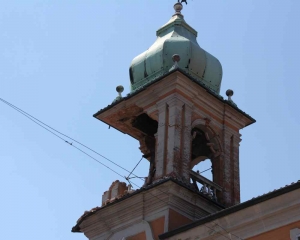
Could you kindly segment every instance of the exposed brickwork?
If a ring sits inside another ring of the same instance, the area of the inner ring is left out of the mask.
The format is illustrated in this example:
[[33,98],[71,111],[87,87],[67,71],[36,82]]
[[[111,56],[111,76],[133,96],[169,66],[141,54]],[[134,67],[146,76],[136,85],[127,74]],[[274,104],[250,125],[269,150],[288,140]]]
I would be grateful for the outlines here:
[[162,101],[157,104],[158,108],[158,131],[156,137],[157,146],[156,153],[156,170],[155,179],[158,179],[164,176],[172,174],[178,177],[183,178],[189,181],[190,158],[191,150],[191,118],[192,110],[190,106],[192,104],[188,104],[175,94],[173,94],[163,101]]
[[199,117],[193,121],[202,120],[193,127],[199,128],[204,132],[212,154],[211,159],[213,167],[213,181],[220,185],[223,189],[222,193],[217,193],[219,201],[226,206],[231,206],[240,202],[239,168],[239,149],[240,135],[236,128],[232,128],[230,124],[228,124],[226,112],[223,113],[223,125],[217,124],[218,119],[214,119],[214,115],[210,116],[202,116],[198,114],[199,110],[197,106],[192,108],[193,103],[181,96],[175,93],[168,96],[157,104],[158,118],[158,131],[156,135],[156,171],[154,179],[156,180],[168,175],[172,175],[189,182],[189,171],[197,162],[191,165],[191,144],[192,138],[191,134],[192,124],[192,118]]
[[[212,161],[213,182],[219,186],[216,195],[218,201],[226,206],[231,206],[240,202],[239,156],[239,147],[240,137],[239,130],[255,121],[250,116],[246,115],[220,98],[213,96],[202,87],[193,83],[191,84],[190,79],[180,73],[174,73],[150,87],[143,92],[128,99],[100,114],[96,117],[109,123],[116,128],[136,138],[140,143],[140,149],[147,157],[151,164],[153,171],[149,171],[149,175],[145,185],[148,185],[159,180],[165,176],[172,176],[183,181],[187,184],[190,184],[190,171],[195,165],[208,158]],[[142,129],[138,129],[132,126],[132,122],[142,114],[146,114],[158,123],[157,132],[151,135],[154,139],[155,149],[151,155],[151,149],[147,145],[146,140],[148,136]],[[197,140],[197,145],[191,133],[194,128],[200,129],[205,135],[206,140]],[[210,152],[208,154],[206,149],[204,155],[195,155],[192,146],[193,140],[197,147],[206,144],[203,148],[208,148]],[[104,198],[110,198],[109,193],[105,193]],[[211,190],[216,192],[216,187]]]
[[168,121],[168,107],[166,103],[165,102],[161,102],[157,104],[158,111],[158,130],[156,136],[156,147],[157,147],[156,151],[156,155],[155,159],[156,163],[156,168],[155,179],[162,178],[165,172],[165,168],[166,142],[167,129]]
[[228,127],[224,125],[222,137],[223,147],[223,152],[220,158],[221,168],[216,171],[223,171],[219,175],[220,178],[216,181],[219,185],[223,187],[223,192],[221,197],[220,195],[220,201],[226,206],[231,206],[236,204],[240,202],[240,196],[239,173],[239,133],[234,131]]
[[121,182],[118,180],[116,180],[116,181],[112,183],[108,191],[105,191],[102,196],[102,206],[106,205],[106,204],[115,200],[118,198],[122,197],[128,190],[126,183],[122,182]]
[[179,99],[173,98],[172,100],[168,102],[169,110],[169,117],[168,134],[167,139],[168,137],[167,148],[167,166],[166,173],[168,174],[172,172],[174,172],[179,175],[181,171],[181,165],[180,167],[181,157],[180,153],[181,151],[181,142],[182,114],[182,108],[183,104]]
[[189,179],[189,174],[188,170],[190,169],[191,143],[191,123],[192,107],[187,104],[186,103],[183,107],[183,114],[182,133],[181,150],[182,156],[181,154],[182,164],[181,171],[180,173],[184,179]]

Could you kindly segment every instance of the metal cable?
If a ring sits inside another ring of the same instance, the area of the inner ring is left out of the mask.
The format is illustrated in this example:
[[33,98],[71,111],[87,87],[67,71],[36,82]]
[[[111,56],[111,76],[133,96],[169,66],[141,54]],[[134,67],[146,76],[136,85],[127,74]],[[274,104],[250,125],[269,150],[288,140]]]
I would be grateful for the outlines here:
[[[49,132],[58,138],[76,149],[89,157],[95,161],[113,172],[122,178],[123,178],[128,181],[131,185],[135,185],[136,187],[141,188],[141,187],[134,183],[129,181],[129,177],[132,173],[135,177],[141,179],[140,177],[136,176],[133,172],[139,164],[143,158],[143,156],[136,165],[131,172],[99,153],[83,144],[76,140],[64,134],[48,125],[31,115],[21,109],[10,103],[1,98],[0,97],[0,101],[1,101],[14,109],[30,120]],[[115,165],[127,172],[129,173],[128,177],[123,176],[119,173],[103,163],[96,159],[89,154],[68,141],[57,134],[59,134],[68,138],[98,155]],[[227,231],[227,230],[218,224],[214,222],[217,225],[229,234],[230,234],[242,240],[240,237]],[[225,235],[215,231],[214,229],[206,225],[205,224],[206,227],[227,238],[227,239],[231,239],[226,236]],[[167,204],[167,202],[166,202],[155,195],[149,192],[151,195],[163,202]],[[211,169],[212,168],[209,168],[199,173],[202,173],[207,171]],[[159,189],[159,191],[168,195],[169,194]]]
[[[81,149],[77,147],[72,143],[71,143],[57,134],[54,132],[56,132],[70,139],[79,144],[96,153],[102,157],[107,160],[126,171],[130,173],[131,172],[124,168],[115,163],[102,155],[93,150],[77,141],[58,131],[46,124],[29,114],[10,103],[1,98],[0,97],[0,101],[8,105],[17,111],[30,120],[49,132],[58,138],[79,151],[91,158],[95,161],[113,172],[122,178],[126,180],[128,180],[127,178],[111,168],[98,160],[87,153]],[[167,204],[166,202],[161,199],[157,196],[149,192],[150,194],[160,200]],[[138,188],[142,188],[140,186],[132,182],[132,185],[134,185]],[[140,179],[139,177],[132,173],[133,171],[131,173],[131,174],[135,176]],[[48,128],[52,129],[54,131],[49,130]],[[165,193],[164,191],[160,190],[161,192]]]

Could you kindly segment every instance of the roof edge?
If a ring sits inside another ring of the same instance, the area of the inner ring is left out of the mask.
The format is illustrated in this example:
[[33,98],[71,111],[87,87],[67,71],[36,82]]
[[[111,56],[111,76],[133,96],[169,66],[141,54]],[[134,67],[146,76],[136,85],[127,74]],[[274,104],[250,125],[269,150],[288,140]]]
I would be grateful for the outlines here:
[[153,84],[172,74],[177,71],[189,78],[192,81],[202,87],[210,94],[216,98],[224,103],[225,103],[233,108],[249,119],[252,122],[245,126],[245,127],[250,125],[256,122],[256,120],[236,106],[232,104],[227,100],[223,100],[225,99],[220,95],[219,95],[214,92],[209,88],[191,76],[181,69],[177,68],[165,74],[143,86],[133,92],[130,93],[125,97],[113,103],[93,114],[93,117],[98,119],[97,116],[115,106],[121,102],[127,100],[132,97],[143,91]]
[[218,212],[202,218],[190,224],[188,224],[173,230],[160,235],[159,234],[159,239],[162,240],[166,239],[175,235],[189,230],[193,228],[225,216],[236,212],[243,209],[250,207],[254,205],[271,199],[284,194],[295,190],[300,188],[300,179],[299,181],[295,183],[266,194],[263,195],[249,200],[240,204],[227,208]]
[[100,207],[94,211],[86,211],[78,220],[75,226],[73,226],[71,232],[77,232],[81,233],[80,224],[87,218],[96,213],[102,209],[106,208],[113,205],[142,192],[147,191],[162,184],[167,183],[165,182],[171,181],[181,186],[194,193],[199,195],[199,197],[203,197],[206,201],[211,201],[216,205],[221,208],[225,208],[223,205],[215,201],[214,201],[205,195],[195,191],[190,187],[179,180],[170,176],[163,179],[157,180],[159,181],[155,183],[146,187],[142,187],[134,192],[130,194],[123,196],[122,198],[102,207]]

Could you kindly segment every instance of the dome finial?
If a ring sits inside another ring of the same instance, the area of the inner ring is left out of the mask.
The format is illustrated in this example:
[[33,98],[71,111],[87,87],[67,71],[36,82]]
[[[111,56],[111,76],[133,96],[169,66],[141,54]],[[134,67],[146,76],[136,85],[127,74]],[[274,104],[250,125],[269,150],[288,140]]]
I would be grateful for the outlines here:
[[233,90],[229,89],[226,91],[226,94],[228,98],[228,102],[229,102],[234,105],[237,106],[233,101],[231,97],[232,97],[234,93]]
[[124,87],[121,85],[120,85],[116,87],[116,91],[118,92],[118,95],[113,102],[113,103],[122,99],[122,94],[120,94],[124,91]]
[[120,98],[122,98],[121,92],[122,93],[124,91],[124,87],[121,85],[120,85],[116,87],[116,91],[117,91]]
[[232,101],[231,97],[232,97],[234,93],[233,90],[229,89],[226,91],[226,95],[228,96],[228,101]]
[[183,5],[181,4],[179,0],[178,1],[178,2],[174,4],[174,6],[175,14],[172,16],[177,15],[183,16],[181,13],[182,8],[183,10]]

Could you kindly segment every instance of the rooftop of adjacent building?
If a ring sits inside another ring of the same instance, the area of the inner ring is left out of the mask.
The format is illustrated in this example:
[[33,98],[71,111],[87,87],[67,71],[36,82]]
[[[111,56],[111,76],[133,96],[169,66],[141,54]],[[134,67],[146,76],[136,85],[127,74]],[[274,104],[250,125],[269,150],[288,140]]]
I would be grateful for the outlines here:
[[276,189],[260,196],[256,197],[244,202],[237,205],[233,206],[212,214],[204,217],[190,224],[185,225],[174,230],[160,235],[159,239],[163,240],[175,235],[205,224],[212,221],[228,215],[242,210],[256,205],[263,202],[282,196],[286,194],[300,189],[300,181],[299,179],[296,183],[292,183],[289,185],[284,186],[286,187],[281,187],[280,189]]

